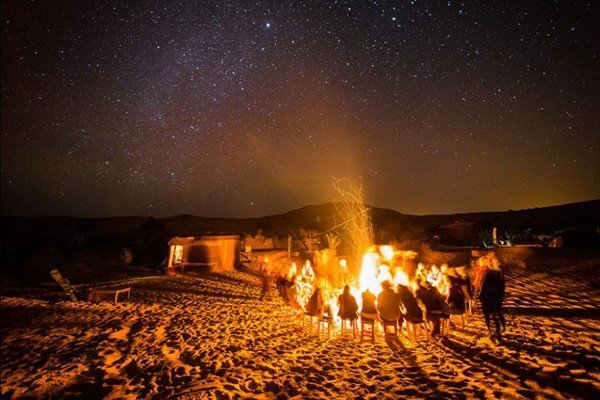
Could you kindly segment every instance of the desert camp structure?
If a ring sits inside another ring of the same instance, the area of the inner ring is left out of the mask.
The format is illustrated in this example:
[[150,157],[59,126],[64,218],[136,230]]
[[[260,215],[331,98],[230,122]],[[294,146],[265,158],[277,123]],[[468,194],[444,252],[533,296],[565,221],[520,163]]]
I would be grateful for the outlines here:
[[168,242],[169,246],[169,253],[167,269],[168,274],[192,268],[201,268],[212,272],[233,270],[240,260],[240,236],[233,234],[223,234],[213,235],[208,235],[181,237],[175,236]]

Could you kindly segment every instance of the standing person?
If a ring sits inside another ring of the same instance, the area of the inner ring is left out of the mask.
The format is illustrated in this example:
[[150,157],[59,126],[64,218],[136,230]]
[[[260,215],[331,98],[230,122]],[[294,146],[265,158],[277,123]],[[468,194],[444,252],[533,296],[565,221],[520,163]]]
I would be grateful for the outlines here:
[[367,288],[362,294],[362,307],[360,317],[366,319],[371,319],[375,320],[377,317],[377,310],[375,305],[376,299],[375,295]]
[[[497,341],[501,340],[501,333],[506,329],[506,323],[502,311],[502,306],[505,294],[505,282],[504,275],[499,265],[498,260],[494,258],[482,279],[480,298],[482,309],[488,331],[494,336]],[[493,334],[489,318],[493,319],[495,330]]]
[[262,264],[260,269],[261,273],[261,284],[262,288],[260,298],[261,301],[264,301],[269,295],[269,290],[271,283],[271,272],[268,263],[268,259],[265,259]]
[[358,305],[356,300],[354,296],[350,293],[350,289],[349,285],[345,285],[343,292],[338,298],[339,308],[338,312],[338,316],[342,319],[354,320],[358,318]]
[[476,262],[477,269],[475,278],[473,284],[474,289],[476,293],[480,292],[484,276],[489,268],[490,264],[490,260],[487,256],[483,256],[478,258]]
[[403,319],[400,307],[400,299],[397,293],[392,290],[391,285],[389,281],[385,281],[381,283],[382,291],[377,298],[377,310],[382,321],[394,322],[400,326],[402,325]]

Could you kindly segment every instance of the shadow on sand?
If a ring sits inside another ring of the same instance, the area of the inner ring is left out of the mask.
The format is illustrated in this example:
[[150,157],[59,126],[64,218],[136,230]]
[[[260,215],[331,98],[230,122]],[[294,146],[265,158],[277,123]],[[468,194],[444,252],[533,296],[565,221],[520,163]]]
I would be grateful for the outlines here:
[[600,308],[553,308],[527,307],[504,307],[504,312],[510,315],[516,316],[520,315],[533,316],[555,317],[570,318],[568,317],[579,318],[592,318],[596,319],[600,318]]

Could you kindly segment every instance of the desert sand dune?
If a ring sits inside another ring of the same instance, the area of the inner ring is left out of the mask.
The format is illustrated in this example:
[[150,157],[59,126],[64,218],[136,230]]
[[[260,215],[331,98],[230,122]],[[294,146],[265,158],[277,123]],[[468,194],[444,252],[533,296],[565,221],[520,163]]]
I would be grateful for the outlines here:
[[35,298],[4,297],[0,303],[2,350],[2,396],[7,398],[38,397],[64,398],[83,394],[87,398],[294,398],[531,398],[538,394],[546,398],[600,398],[600,336],[599,293],[581,271],[569,275],[568,270],[551,273],[519,271],[508,273],[507,317],[509,324],[503,344],[494,346],[486,337],[481,315],[477,315],[464,329],[455,328],[444,343],[414,342],[402,335],[397,339],[383,339],[381,333],[375,343],[334,335],[329,339],[302,331],[300,319],[278,298],[259,302],[260,287],[257,277],[245,272],[209,273],[192,276],[148,278],[134,282],[131,301],[119,304],[60,301],[56,302]]

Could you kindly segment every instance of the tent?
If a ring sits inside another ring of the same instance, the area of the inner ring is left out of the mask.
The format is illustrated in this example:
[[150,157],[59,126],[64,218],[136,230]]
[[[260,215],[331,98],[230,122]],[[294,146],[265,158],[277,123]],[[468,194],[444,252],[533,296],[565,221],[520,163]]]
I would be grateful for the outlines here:
[[175,236],[168,242],[169,246],[169,255],[168,260],[167,273],[172,273],[179,269],[182,271],[191,267],[201,268],[213,272],[233,270],[240,262],[240,236],[233,234],[223,234],[213,235],[208,235],[181,237]]

